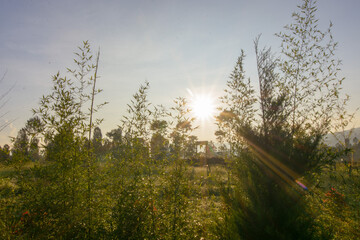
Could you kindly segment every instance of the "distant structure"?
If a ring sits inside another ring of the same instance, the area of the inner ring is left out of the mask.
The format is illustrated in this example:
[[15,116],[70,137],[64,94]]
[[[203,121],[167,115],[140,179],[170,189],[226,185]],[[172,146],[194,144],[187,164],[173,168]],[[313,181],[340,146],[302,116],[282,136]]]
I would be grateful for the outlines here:
[[198,153],[203,149],[201,148],[205,147],[205,151],[204,152],[203,157],[208,158],[210,154],[208,153],[210,152],[209,149],[209,142],[207,141],[197,141],[196,144],[196,153]]
[[221,153],[216,152],[212,144],[208,141],[197,141],[196,144],[196,152],[198,156],[199,164],[201,165],[205,165],[209,166],[215,164],[225,164],[224,159]]

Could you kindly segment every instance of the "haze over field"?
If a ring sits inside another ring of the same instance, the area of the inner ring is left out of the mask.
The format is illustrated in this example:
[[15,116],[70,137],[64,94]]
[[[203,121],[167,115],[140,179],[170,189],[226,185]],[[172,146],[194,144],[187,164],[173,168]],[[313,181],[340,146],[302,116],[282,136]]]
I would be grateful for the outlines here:
[[[72,67],[73,53],[83,40],[89,40],[94,50],[101,48],[98,86],[104,90],[98,100],[111,102],[101,112],[104,122],[101,126],[103,134],[118,126],[131,96],[145,80],[150,82],[149,99],[154,104],[162,104],[168,107],[172,105],[173,99],[180,96],[191,98],[188,89],[195,95],[203,94],[210,95],[216,106],[241,49],[245,50],[247,57],[245,61],[247,73],[254,81],[257,77],[253,40],[258,34],[262,34],[260,44],[272,47],[277,52],[280,42],[274,35],[291,20],[291,15],[299,1],[270,0],[249,1],[90,1],[18,1],[2,0],[0,10],[0,75],[6,74],[0,85],[0,94],[15,85],[7,97],[8,101],[0,111],[8,112],[0,121],[15,121],[0,134],[0,146],[9,142],[9,136],[16,136],[17,132],[32,115],[31,109],[37,107],[41,96],[48,93],[51,85],[51,76],[59,71],[64,75],[67,67]],[[335,40],[339,42],[337,56],[343,60],[342,76],[347,77],[343,89],[353,98],[349,106],[352,111],[360,104],[360,81],[359,44],[360,28],[356,27],[360,22],[358,11],[360,2],[355,0],[339,1],[318,0],[320,26],[327,26],[330,21],[334,22],[333,32]],[[206,121],[198,121],[199,128],[196,133],[200,140],[214,140],[215,125],[213,118]],[[353,126],[359,126],[359,113]]]

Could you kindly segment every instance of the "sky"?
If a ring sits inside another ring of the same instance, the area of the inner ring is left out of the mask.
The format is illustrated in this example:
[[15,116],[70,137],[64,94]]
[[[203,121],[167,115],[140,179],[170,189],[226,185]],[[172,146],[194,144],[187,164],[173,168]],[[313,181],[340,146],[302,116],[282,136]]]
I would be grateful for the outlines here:
[[[245,68],[248,76],[256,82],[256,69],[253,39],[261,33],[260,45],[272,47],[273,51],[279,51],[280,41],[274,34],[283,30],[283,26],[292,22],[291,14],[301,2],[297,0],[272,0],[196,1],[178,0],[119,1],[65,0],[61,1],[41,0],[0,0],[0,75],[6,74],[0,85],[0,96],[13,86],[0,115],[6,114],[0,121],[13,121],[10,125],[0,133],[0,145],[10,142],[9,135],[14,137],[32,115],[31,109],[38,107],[41,96],[50,93],[51,85],[51,76],[58,72],[66,76],[66,67],[73,67],[74,53],[84,40],[89,40],[94,52],[100,47],[101,53],[98,73],[101,77],[97,84],[103,91],[96,100],[99,103],[105,101],[110,102],[97,116],[105,119],[101,127],[103,134],[118,126],[132,96],[145,81],[150,82],[149,100],[155,105],[160,104],[171,108],[176,97],[190,97],[188,89],[195,94],[209,94],[216,100],[221,95],[242,48],[246,54]],[[317,16],[320,20],[319,25],[324,31],[331,20],[333,24],[333,35],[339,46],[336,55],[343,62],[341,76],[345,76],[344,91],[352,97],[348,110],[353,111],[360,106],[360,62],[358,58],[360,54],[360,26],[360,0],[319,0]],[[214,140],[214,120],[196,122],[199,127],[195,134],[202,140]],[[360,116],[358,112],[353,127],[360,126]]]

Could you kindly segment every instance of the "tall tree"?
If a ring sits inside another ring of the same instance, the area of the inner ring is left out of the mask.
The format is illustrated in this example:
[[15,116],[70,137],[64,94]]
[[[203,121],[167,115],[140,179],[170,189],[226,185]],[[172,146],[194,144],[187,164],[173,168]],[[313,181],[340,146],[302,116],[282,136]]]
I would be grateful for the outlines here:
[[12,161],[15,163],[19,163],[19,162],[23,163],[29,161],[29,139],[26,131],[25,128],[23,128],[19,130],[19,131],[16,138],[13,138],[13,147],[11,151],[12,153]]
[[149,139],[150,118],[151,112],[149,108],[151,104],[149,102],[148,98],[149,82],[146,81],[144,85],[141,85],[138,91],[134,94],[130,104],[128,104],[128,108],[127,110],[128,116],[124,116],[124,118],[122,122],[124,131],[126,131],[126,135],[132,138],[136,138],[141,139],[146,143],[148,143]]
[[[322,147],[321,142],[322,137],[329,131],[333,115],[337,112],[337,108],[344,109],[343,101],[340,96],[340,92],[343,79],[337,77],[340,62],[335,59],[334,52],[336,45],[333,40],[330,29],[324,33],[317,29],[316,8],[312,0],[304,0],[299,13],[293,13],[294,23],[284,28],[290,32],[277,34],[282,40],[282,51],[283,57],[279,59],[274,58],[269,48],[260,49],[258,37],[255,41],[255,49],[258,72],[260,117],[261,121],[257,121],[253,114],[255,106],[253,91],[247,94],[242,89],[251,89],[252,86],[244,88],[244,76],[238,85],[236,78],[231,78],[229,88],[222,99],[229,117],[218,117],[220,131],[227,133],[232,130],[225,124],[234,123],[233,134],[227,137],[228,142],[237,148],[232,152],[233,160],[232,180],[236,187],[232,190],[224,193],[226,203],[230,210],[229,216],[225,218],[228,232],[227,238],[264,239],[309,239],[317,237],[314,226],[314,220],[307,214],[303,199],[305,186],[299,183],[300,177],[323,161],[328,160],[327,149]],[[249,103],[249,106],[244,105],[240,108],[245,114],[240,116],[241,111],[235,111],[234,107],[237,100],[244,104]],[[251,125],[238,120],[250,115],[249,122],[257,124]],[[231,94],[235,90],[239,95]],[[232,98],[236,100],[224,101]]]
[[[27,131],[32,134],[41,127],[45,143],[45,158],[46,164],[35,167],[31,172],[30,176],[21,183],[24,190],[23,201],[25,207],[36,212],[42,211],[51,212],[51,223],[44,225],[40,225],[35,222],[27,229],[26,233],[28,237],[48,238],[52,236],[59,238],[90,238],[90,233],[95,234],[92,230],[100,225],[95,223],[95,203],[92,196],[96,194],[94,190],[89,191],[89,183],[93,186],[94,165],[84,168],[84,162],[89,163],[89,148],[85,147],[90,140],[85,139],[90,127],[88,121],[92,113],[87,110],[92,94],[88,92],[88,87],[93,86],[95,65],[93,65],[89,42],[84,41],[74,60],[76,66],[75,70],[67,69],[74,79],[63,77],[58,73],[54,75],[52,80],[53,86],[51,92],[41,98],[39,107],[33,110],[36,117],[28,123]],[[53,222],[58,222],[58,228],[54,228]],[[32,201],[35,196],[40,201]],[[84,192],[87,187],[88,191]]]
[[241,147],[241,142],[238,133],[239,129],[244,126],[251,126],[254,122],[254,116],[256,112],[254,105],[257,100],[254,95],[255,91],[250,81],[250,78],[246,78],[245,74],[244,65],[245,54],[243,50],[237,60],[234,69],[230,75],[230,80],[227,81],[227,89],[224,90],[225,94],[219,99],[222,103],[221,112],[217,118],[217,122],[219,129],[216,134],[221,141],[224,137],[229,144],[232,151]]
[[103,139],[101,129],[99,127],[95,127],[94,129],[92,141],[92,145],[94,150],[95,155],[98,157],[104,154],[103,149]]
[[0,145],[0,163],[3,164],[9,164],[10,162],[10,146],[7,144],[5,144],[2,148]]
[[157,160],[161,160],[165,159],[167,153],[169,142],[167,138],[166,139],[168,123],[167,121],[162,119],[166,114],[166,113],[165,109],[161,106],[159,107],[155,107],[153,114],[154,118],[151,123],[150,130],[153,132],[150,143],[151,153],[152,157]]
[[[191,201],[189,197],[194,188],[190,181],[189,166],[186,159],[186,151],[191,140],[191,133],[197,127],[194,127],[194,118],[189,116],[190,110],[187,100],[184,98],[180,97],[174,100],[175,106],[171,108],[171,112],[169,114],[171,118],[173,127],[172,127],[170,135],[171,143],[171,150],[170,155],[168,158],[167,174],[164,180],[163,186],[165,195],[165,199],[163,201],[163,206],[165,214],[165,221],[161,222],[164,229],[166,238],[173,239],[191,239],[194,235],[194,226],[190,223],[195,222],[196,210],[194,210],[194,206],[196,206],[196,200]],[[193,210],[192,214],[189,213]]]
[[[146,82],[139,87],[128,105],[127,115],[123,117],[121,128],[112,131],[107,135],[113,139],[113,145],[117,147],[112,151],[110,175],[114,177],[111,180],[110,190],[115,203],[112,209],[112,221],[114,238],[119,239],[156,239],[156,216],[154,210],[155,193],[156,189],[154,183],[157,176],[153,173],[157,166],[150,156],[150,133],[152,113],[149,108],[151,104],[148,99],[149,82]],[[120,135],[124,132],[124,136]]]
[[280,67],[283,74],[283,80],[289,93],[289,103],[288,110],[291,115],[290,122],[292,134],[296,135],[304,130],[309,131],[319,131],[323,134],[329,131],[334,114],[337,113],[337,107],[343,108],[343,101],[347,101],[347,97],[341,101],[341,93],[342,83],[344,79],[339,76],[341,61],[337,58],[335,54],[338,44],[333,38],[331,30],[333,25],[330,21],[329,29],[322,31],[318,26],[318,20],[316,17],[317,5],[315,0],[304,0],[298,11],[293,13],[293,23],[285,26],[283,32],[276,34],[282,40],[281,49]]

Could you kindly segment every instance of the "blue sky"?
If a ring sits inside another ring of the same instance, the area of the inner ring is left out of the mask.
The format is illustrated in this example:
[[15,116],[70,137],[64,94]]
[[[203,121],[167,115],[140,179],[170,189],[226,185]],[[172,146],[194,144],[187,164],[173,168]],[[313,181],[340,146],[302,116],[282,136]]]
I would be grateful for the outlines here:
[[[37,107],[40,97],[50,91],[52,75],[58,72],[65,74],[66,68],[72,66],[73,53],[83,40],[89,40],[94,50],[101,46],[99,87],[104,90],[98,100],[111,102],[101,112],[101,117],[106,118],[101,128],[104,134],[118,125],[132,95],[145,80],[150,81],[149,99],[155,104],[171,106],[173,99],[180,96],[189,97],[186,89],[190,89],[195,93],[210,93],[215,97],[220,96],[241,49],[245,50],[247,56],[245,68],[252,79],[256,81],[255,60],[252,41],[258,34],[262,34],[261,43],[277,51],[280,43],[273,33],[281,31],[283,26],[291,22],[291,14],[301,2],[293,0],[214,1],[90,1],[0,0],[0,74],[7,73],[0,87],[0,94],[14,84],[14,88],[9,95],[9,101],[1,111],[10,111],[1,121],[16,119],[8,128],[0,133],[0,145],[10,142],[8,136],[15,136],[18,131],[32,115],[31,109]],[[358,59],[360,55],[360,46],[357,42],[360,38],[360,16],[358,12],[360,1],[354,0],[318,0],[318,18],[323,29],[328,25],[330,20],[334,23],[333,34],[339,45],[337,56],[343,60],[342,76],[346,77],[344,89],[352,98],[349,108],[353,110],[360,105],[360,63]],[[201,124],[197,133],[201,139],[213,139],[213,123]],[[360,123],[358,119],[354,124],[359,127]]]

